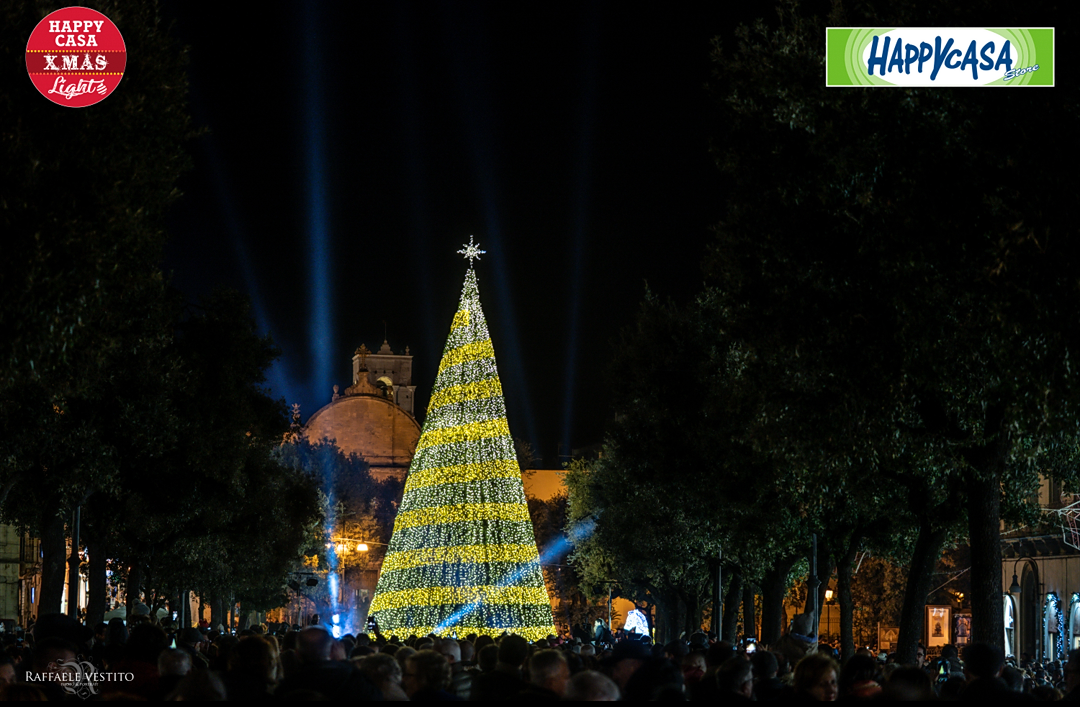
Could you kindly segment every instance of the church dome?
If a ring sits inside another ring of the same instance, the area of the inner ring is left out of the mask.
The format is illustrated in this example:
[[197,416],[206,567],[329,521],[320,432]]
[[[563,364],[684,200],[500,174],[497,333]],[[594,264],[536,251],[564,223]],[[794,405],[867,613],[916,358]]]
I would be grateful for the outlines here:
[[333,439],[344,454],[356,453],[369,463],[373,476],[379,479],[391,474],[403,479],[408,471],[421,431],[418,421],[393,402],[378,395],[343,395],[314,413],[305,426],[306,437],[313,442],[326,438]]

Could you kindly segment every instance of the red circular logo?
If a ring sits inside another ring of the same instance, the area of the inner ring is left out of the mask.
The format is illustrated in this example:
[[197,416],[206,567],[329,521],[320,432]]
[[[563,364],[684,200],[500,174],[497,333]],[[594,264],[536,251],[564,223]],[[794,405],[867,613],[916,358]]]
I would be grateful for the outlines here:
[[49,14],[36,26],[29,39],[26,51],[26,64],[30,78],[41,94],[54,103],[68,107],[84,107],[96,104],[110,94],[121,81],[126,65],[126,47],[119,31],[109,18],[95,10],[82,7],[68,7]]

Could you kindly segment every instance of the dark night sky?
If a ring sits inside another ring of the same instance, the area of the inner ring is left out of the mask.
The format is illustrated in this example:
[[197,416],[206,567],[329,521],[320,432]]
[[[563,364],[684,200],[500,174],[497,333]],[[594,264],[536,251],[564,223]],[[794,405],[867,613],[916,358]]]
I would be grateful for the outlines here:
[[351,353],[361,342],[377,350],[385,332],[395,351],[411,346],[420,411],[426,403],[467,265],[456,252],[472,234],[487,252],[476,268],[515,436],[532,441],[552,467],[560,446],[598,443],[609,415],[604,371],[617,332],[631,322],[647,282],[653,290],[684,300],[701,285],[699,260],[721,204],[718,173],[708,153],[708,137],[717,132],[706,91],[711,39],[750,17],[732,16],[726,3],[660,5],[499,3],[263,3],[238,7],[165,2],[174,36],[190,47],[191,106],[195,121],[210,132],[191,146],[196,168],[180,184],[185,194],[172,213],[167,264],[176,285],[192,297],[220,283],[239,288],[253,297],[259,321],[285,352],[269,379],[274,394],[302,404],[304,419],[328,401],[333,383],[349,385]]

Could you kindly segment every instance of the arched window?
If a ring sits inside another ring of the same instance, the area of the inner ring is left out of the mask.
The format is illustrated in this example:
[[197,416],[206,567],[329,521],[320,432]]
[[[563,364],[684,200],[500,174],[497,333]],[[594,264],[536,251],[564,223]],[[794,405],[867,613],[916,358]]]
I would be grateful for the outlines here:
[[1080,593],[1073,593],[1070,602],[1068,629],[1069,641],[1069,649],[1080,648]]
[[1016,636],[1015,627],[1015,607],[1013,598],[1006,594],[1003,598],[1004,628],[1004,647],[1006,657],[1015,657],[1015,640]]

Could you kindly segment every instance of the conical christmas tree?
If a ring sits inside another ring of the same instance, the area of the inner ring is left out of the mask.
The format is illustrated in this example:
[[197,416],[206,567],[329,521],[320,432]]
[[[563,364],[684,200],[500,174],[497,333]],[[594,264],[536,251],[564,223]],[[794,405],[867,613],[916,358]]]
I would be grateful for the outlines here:
[[403,497],[370,610],[384,633],[413,634],[498,635],[505,631],[536,641],[555,631],[507,416],[492,345],[479,300],[476,275],[470,262],[480,253],[471,241],[462,252],[470,259],[458,311],[453,319],[415,455],[410,466]]

